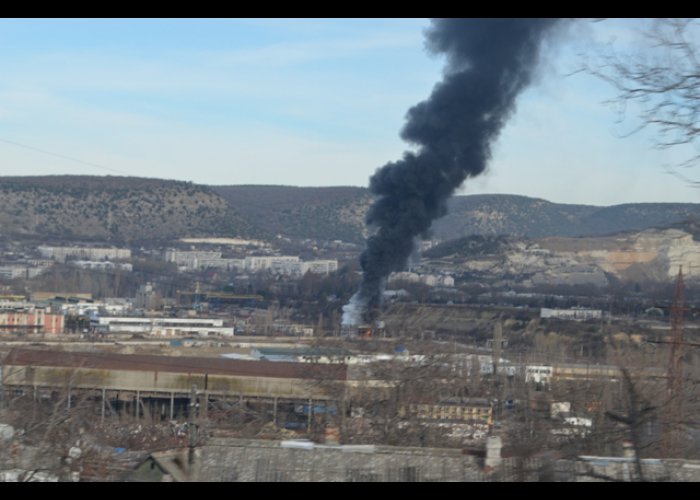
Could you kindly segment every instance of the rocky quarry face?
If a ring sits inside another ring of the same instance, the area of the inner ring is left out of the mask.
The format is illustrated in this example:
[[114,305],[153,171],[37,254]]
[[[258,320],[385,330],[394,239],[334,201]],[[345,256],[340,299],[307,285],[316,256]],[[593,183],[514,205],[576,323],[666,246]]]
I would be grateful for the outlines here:
[[681,266],[686,280],[700,280],[700,243],[694,240],[691,234],[675,229],[664,229],[602,237],[570,238],[556,237],[530,241],[513,241],[498,255],[490,255],[472,259],[468,257],[459,263],[462,270],[476,274],[493,275],[499,274],[521,285],[586,285],[607,286],[610,275],[622,281],[644,282],[648,281],[669,282],[675,279]]

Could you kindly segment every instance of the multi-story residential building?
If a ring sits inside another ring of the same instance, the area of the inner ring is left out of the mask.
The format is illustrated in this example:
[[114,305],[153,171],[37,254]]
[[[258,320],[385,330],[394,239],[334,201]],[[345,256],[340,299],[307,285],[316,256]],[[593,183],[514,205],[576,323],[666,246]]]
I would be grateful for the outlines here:
[[237,270],[241,271],[245,269],[245,259],[225,258],[217,258],[215,259],[199,259],[197,262],[197,269],[220,269],[229,271],[233,270]]
[[81,260],[71,261],[71,264],[77,267],[85,269],[108,270],[119,270],[127,272],[131,272],[133,269],[133,265],[129,263],[106,261],[97,261]]
[[26,266],[8,265],[0,266],[0,278],[7,279],[26,278],[27,276],[26,270],[27,270]]
[[311,261],[303,262],[300,270],[300,274],[305,274],[306,272],[310,272],[313,274],[328,274],[334,272],[338,270],[338,260],[317,260]]
[[221,259],[221,252],[213,251],[201,251],[197,250],[193,251],[188,251],[172,250],[173,249],[164,251],[164,261],[174,263],[179,267],[185,270],[195,270],[199,268],[199,261],[210,261],[218,259]]
[[292,263],[298,263],[300,260],[298,256],[245,256],[245,269],[250,272],[255,272],[269,270],[280,270]]
[[292,275],[302,275],[308,272],[319,274],[327,274],[338,270],[338,260],[319,260],[304,262],[297,256],[247,256],[243,259],[229,258],[221,258],[221,252],[207,251],[189,251],[167,250],[164,255],[166,261],[176,263],[181,271],[193,271],[213,268],[218,269],[244,271],[253,273],[269,271],[273,274]]
[[40,308],[36,308],[23,311],[0,311],[0,332],[7,333],[42,333],[59,334],[63,332],[64,326],[64,316],[61,314],[51,314]]
[[74,247],[39,246],[38,250],[43,257],[49,258],[59,262],[65,262],[67,258],[73,258],[89,260],[126,260],[131,259],[131,249],[113,248]]
[[23,264],[10,264],[0,265],[0,278],[9,279],[30,279],[35,277],[46,271],[47,267],[39,267],[22,263]]

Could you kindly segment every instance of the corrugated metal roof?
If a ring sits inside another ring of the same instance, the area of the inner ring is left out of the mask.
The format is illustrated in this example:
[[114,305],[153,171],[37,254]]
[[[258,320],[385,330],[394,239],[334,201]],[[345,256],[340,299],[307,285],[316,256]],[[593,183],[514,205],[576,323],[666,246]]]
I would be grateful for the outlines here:
[[155,355],[61,352],[27,349],[12,349],[3,361],[3,365],[36,366],[55,366],[76,368],[80,367],[115,370],[147,371],[239,376],[331,380],[347,380],[347,366],[343,364],[325,365],[302,363],[255,361],[214,358],[159,356]]

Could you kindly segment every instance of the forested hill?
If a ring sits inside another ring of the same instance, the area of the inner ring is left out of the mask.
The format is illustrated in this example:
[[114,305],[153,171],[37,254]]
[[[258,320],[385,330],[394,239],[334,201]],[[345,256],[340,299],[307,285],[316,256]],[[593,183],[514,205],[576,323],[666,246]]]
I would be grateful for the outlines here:
[[108,240],[127,242],[165,240],[187,236],[248,236],[256,232],[229,204],[208,187],[185,182],[130,177],[96,176],[43,176],[39,177],[0,177],[0,231],[5,235],[59,238],[64,240],[77,239]]
[[[434,223],[433,233],[436,238],[446,240],[472,235],[511,235],[532,238],[551,236],[589,236],[660,227],[696,219],[700,216],[700,204],[682,203],[642,203],[618,205],[606,207],[553,203],[545,200],[514,195],[489,194],[452,197],[448,202],[449,214]],[[227,186],[211,187],[229,202],[235,210],[255,225],[269,233],[305,238],[362,242],[365,235],[364,217],[372,201],[372,196],[367,189],[355,187]]]
[[[220,236],[270,238],[280,235],[297,239],[340,240],[362,244],[367,234],[364,219],[373,198],[367,189],[358,187],[206,186],[186,182],[132,177],[96,176],[44,176],[40,177],[0,177],[0,234],[51,238],[108,240],[129,242],[160,241],[188,236]],[[700,205],[685,203],[641,203],[603,207],[552,203],[544,200],[512,195],[472,195],[453,197],[449,202],[449,214],[434,224],[433,233],[437,239],[449,240],[471,235],[508,235],[531,238],[551,236],[589,236],[681,224],[699,220]]]

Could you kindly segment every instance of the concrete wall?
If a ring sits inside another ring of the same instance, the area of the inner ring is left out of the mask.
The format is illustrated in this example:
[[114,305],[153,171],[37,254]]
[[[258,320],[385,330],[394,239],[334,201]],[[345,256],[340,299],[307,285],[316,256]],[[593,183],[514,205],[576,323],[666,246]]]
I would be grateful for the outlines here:
[[483,477],[474,457],[463,455],[460,450],[377,446],[333,446],[325,447],[302,443],[296,448],[284,447],[286,442],[242,440],[235,439],[213,438],[202,448],[201,465],[198,475],[199,481],[238,481],[343,482],[361,481],[367,482],[408,481],[481,481]]
[[[416,448],[381,446],[325,446],[302,441],[288,448],[286,442],[222,438],[212,438],[198,450],[196,477],[197,481],[296,482],[349,482],[353,481],[374,482],[415,481],[423,482],[442,481],[552,481],[575,482],[606,481],[638,481],[632,460],[619,457],[582,457],[578,460],[548,460],[544,458],[533,458],[519,461],[513,458],[500,461],[488,473],[483,471],[477,459],[456,449]],[[642,464],[646,480],[653,481],[696,482],[700,480],[700,461],[664,459],[643,459]]]

